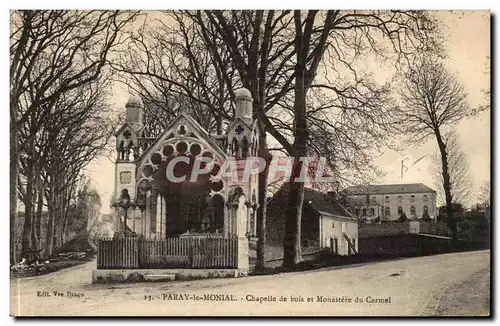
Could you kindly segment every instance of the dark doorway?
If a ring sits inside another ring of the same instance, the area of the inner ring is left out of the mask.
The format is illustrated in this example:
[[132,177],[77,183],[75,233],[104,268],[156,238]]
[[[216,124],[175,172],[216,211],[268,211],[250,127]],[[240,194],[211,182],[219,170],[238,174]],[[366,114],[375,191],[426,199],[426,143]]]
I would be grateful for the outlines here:
[[185,162],[177,162],[173,169],[173,174],[175,178],[186,178],[181,182],[175,182],[167,178],[166,170],[169,163],[175,156],[169,155],[166,160],[160,163],[154,177],[154,185],[165,198],[166,212],[166,237],[174,237],[189,232],[190,234],[203,233],[215,233],[223,231],[224,219],[224,198],[216,194],[212,199],[209,194],[211,190],[218,191],[222,190],[223,186],[222,182],[215,183],[211,182],[209,174],[201,174],[191,182],[191,176],[196,157],[197,156],[184,154],[185,152],[184,147],[177,150],[189,159],[189,163]]

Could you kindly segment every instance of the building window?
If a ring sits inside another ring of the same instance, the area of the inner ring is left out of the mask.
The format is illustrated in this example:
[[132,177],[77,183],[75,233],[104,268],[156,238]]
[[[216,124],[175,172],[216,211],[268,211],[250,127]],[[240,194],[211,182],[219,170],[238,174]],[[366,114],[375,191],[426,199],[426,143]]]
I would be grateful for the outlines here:
[[359,213],[360,211],[358,207],[357,209],[356,207],[355,212],[356,217],[359,217]]
[[370,209],[370,215],[373,216],[375,215],[375,211],[373,207],[371,208]]
[[428,201],[428,195],[424,195],[423,197],[423,201],[426,202]]
[[363,214],[362,216],[366,216],[366,208],[363,208],[363,212],[362,210]]
[[390,203],[390,197],[389,196],[385,196],[385,203]]
[[415,202],[415,195],[411,195],[411,202]]
[[398,196],[398,203],[401,204],[402,202],[402,196]]
[[416,211],[415,206],[412,205],[410,209],[410,211],[411,215],[415,215],[416,213]]
[[403,212],[402,206],[398,206],[398,214],[402,214]]
[[428,213],[428,206],[426,205],[424,205],[423,210],[424,213]]
[[376,197],[374,196],[372,196],[372,203],[376,203]]
[[390,215],[390,207],[386,206],[385,209],[385,215],[388,216]]

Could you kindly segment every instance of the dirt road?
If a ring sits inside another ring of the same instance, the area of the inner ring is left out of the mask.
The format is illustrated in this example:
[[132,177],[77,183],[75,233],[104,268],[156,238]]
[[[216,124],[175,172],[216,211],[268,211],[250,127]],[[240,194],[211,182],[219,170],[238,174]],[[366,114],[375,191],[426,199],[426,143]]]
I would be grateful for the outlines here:
[[230,279],[201,280],[188,282],[91,285],[91,272],[95,267],[95,262],[85,264],[44,276],[11,281],[11,314],[28,316],[39,315],[47,316],[62,315],[82,316],[89,315],[159,316],[258,315],[285,316],[289,315],[348,316],[469,315],[489,315],[489,285],[490,251],[480,251],[415,258],[336,269],[332,268],[313,271]]
[[436,315],[443,316],[488,316],[489,314],[490,297],[484,294],[490,292],[490,268],[488,267],[473,274],[465,280],[450,287],[445,293],[441,299],[436,310]]

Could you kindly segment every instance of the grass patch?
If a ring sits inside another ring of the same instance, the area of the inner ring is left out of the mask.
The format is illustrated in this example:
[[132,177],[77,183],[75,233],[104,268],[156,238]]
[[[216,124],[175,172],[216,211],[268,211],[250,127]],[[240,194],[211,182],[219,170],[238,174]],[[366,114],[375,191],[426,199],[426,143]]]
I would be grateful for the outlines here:
[[72,259],[57,261],[52,262],[48,264],[42,264],[25,267],[27,268],[11,271],[10,272],[10,278],[23,278],[43,275],[55,272],[64,269],[87,263],[93,259],[95,255],[88,255],[85,259],[75,260],[77,259]]

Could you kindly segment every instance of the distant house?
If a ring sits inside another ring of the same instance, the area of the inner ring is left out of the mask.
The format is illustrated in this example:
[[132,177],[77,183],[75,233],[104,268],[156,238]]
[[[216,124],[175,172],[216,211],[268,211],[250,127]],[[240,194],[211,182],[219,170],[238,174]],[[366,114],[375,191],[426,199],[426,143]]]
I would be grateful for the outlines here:
[[[357,219],[344,208],[338,201],[333,193],[325,193],[309,188],[305,188],[301,225],[301,232],[303,253],[314,251],[316,249],[329,248],[335,253],[339,255],[350,255],[358,252],[358,224]],[[268,210],[266,219],[267,241],[267,247],[282,249],[284,237],[286,209],[288,205],[289,195],[289,189],[288,184],[285,184],[268,203]]]
[[411,184],[398,184],[376,185],[353,186],[342,191],[342,194],[345,199],[345,205],[359,219],[368,219],[380,218],[380,220],[398,220],[403,213],[410,219],[419,219],[427,217],[433,219],[437,216],[436,203],[436,191],[421,183],[413,183]]

